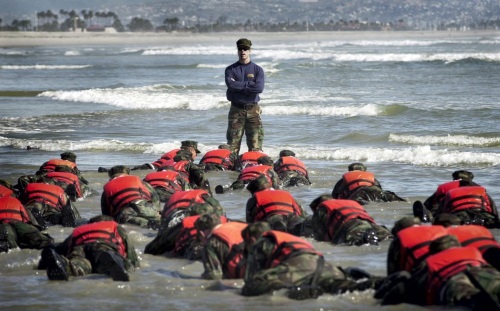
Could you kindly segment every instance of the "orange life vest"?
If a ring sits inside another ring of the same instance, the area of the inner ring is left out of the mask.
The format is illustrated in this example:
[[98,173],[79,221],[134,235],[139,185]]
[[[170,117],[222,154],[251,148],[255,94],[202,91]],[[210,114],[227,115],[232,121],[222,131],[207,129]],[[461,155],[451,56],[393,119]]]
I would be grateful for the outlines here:
[[342,176],[344,183],[349,191],[349,192],[353,192],[355,190],[360,187],[367,187],[374,186],[375,184],[375,178],[373,173],[364,171],[351,171],[346,173]]
[[104,194],[106,194],[108,206],[111,210],[109,211],[111,216],[114,216],[130,203],[139,200],[145,200],[150,202],[152,198],[151,194],[148,188],[144,185],[142,180],[138,176],[132,175],[123,175],[113,179],[104,185]]
[[427,291],[427,305],[439,304],[439,300],[440,290],[449,278],[465,270],[471,266],[480,267],[486,264],[481,254],[477,249],[470,247],[453,247],[428,257],[426,261],[428,268]]
[[265,175],[269,182],[272,184],[272,180],[268,172],[274,167],[267,165],[257,165],[253,166],[247,167],[246,168],[242,170],[238,177],[238,180],[245,181],[243,182],[247,183],[255,179],[261,175]]
[[163,158],[156,160],[157,161],[151,163],[154,167],[158,169],[159,168],[168,166],[172,166],[172,168],[175,163],[176,162],[172,159],[164,159]]
[[275,267],[289,258],[299,253],[304,253],[315,254],[321,256],[323,255],[314,248],[309,242],[304,239],[291,234],[275,230],[271,230],[266,232],[261,236],[265,237],[270,238],[274,241],[275,245],[272,254],[268,260],[266,264],[266,268],[271,268]]
[[200,215],[193,216],[189,216],[182,219],[181,224],[181,229],[175,241],[173,252],[174,253],[179,255],[183,255],[187,247],[196,239],[197,231],[195,227],[195,223],[197,219],[199,219]]
[[194,203],[205,203],[203,195],[211,196],[206,190],[198,189],[193,189],[195,190],[179,191],[175,192],[169,199],[165,204],[162,213],[162,218],[167,218],[173,212],[179,209],[186,209],[190,207]]
[[176,155],[179,150],[182,150],[180,149],[175,149],[168,151],[169,152],[163,154],[160,158],[163,159],[170,160],[168,159],[173,159]]
[[306,167],[304,163],[300,160],[292,156],[286,156],[280,158],[279,166],[275,167],[276,172],[279,173],[287,171],[296,171],[302,175],[306,177],[308,177],[308,172]]
[[445,196],[447,192],[453,189],[459,188],[460,187],[460,183],[459,179],[454,181],[449,182],[439,185],[436,191],[435,190],[435,195],[433,204],[437,206],[440,202]]
[[46,177],[62,183],[67,185],[71,184],[74,185],[77,192],[77,197],[81,198],[83,195],[81,190],[81,186],[80,181],[77,175],[73,173],[67,172],[57,172],[53,171],[55,172],[50,172],[45,175]]
[[77,167],[76,163],[73,162],[68,160],[56,159],[51,159],[43,164],[40,168],[39,170],[45,173],[55,171],[56,166],[64,166],[69,167],[72,171],[76,173],[77,171]]
[[214,163],[222,166],[226,169],[230,169],[233,165],[230,160],[231,150],[223,149],[215,149],[217,150],[212,150],[207,152],[200,161],[201,164]]
[[405,270],[409,272],[418,264],[429,256],[429,246],[432,241],[449,233],[443,226],[433,225],[431,226],[414,226],[406,228],[398,232],[397,235],[399,239],[401,248],[400,251],[400,261],[399,265],[400,270]]
[[278,190],[269,189],[261,191],[255,192],[253,195],[257,203],[253,212],[254,216],[253,221],[265,221],[269,217],[273,215],[279,214],[286,215],[291,214],[295,214],[299,216],[303,216],[301,208],[297,204],[292,195],[288,191],[282,190]]
[[443,210],[439,212],[453,213],[469,209],[481,209],[489,213],[492,213],[492,211],[489,200],[484,187],[480,186],[466,186],[450,190],[446,194],[444,199]]
[[475,225],[460,225],[462,226],[450,227],[448,229],[449,234],[455,235],[458,239],[463,247],[468,246],[476,248],[482,253],[491,247],[495,247],[500,248],[500,243],[497,242],[494,237],[490,230],[489,230],[483,226]]
[[22,204],[27,205],[31,203],[44,203],[57,210],[61,211],[62,207],[68,204],[68,199],[65,193],[64,189],[59,186],[50,184],[40,183],[30,183],[26,186],[23,200]]
[[231,279],[243,278],[245,273],[245,266],[242,260],[243,258],[243,239],[240,232],[247,227],[247,223],[235,222],[228,222],[219,226],[212,231],[211,236],[216,237],[224,242],[228,247],[228,252],[225,258],[221,258],[221,261],[224,278]]
[[157,188],[163,188],[169,190],[173,192],[180,191],[182,190],[182,186],[178,181],[179,176],[180,178],[180,173],[176,171],[172,170],[165,170],[163,171],[153,172],[146,175],[144,181],[148,182],[152,187]]
[[29,215],[25,208],[20,201],[16,198],[8,196],[0,197],[0,222],[20,221],[27,223],[32,222]]
[[105,241],[113,245],[124,258],[127,254],[126,250],[126,246],[123,240],[118,231],[118,224],[114,221],[101,221],[99,222],[92,223],[79,226],[73,230],[72,237],[72,245],[77,246],[98,241]]
[[[187,247],[195,240],[197,235],[197,231],[195,227],[195,223],[201,215],[196,215],[192,216],[188,216],[183,218],[181,222],[181,229],[175,241],[175,245],[173,251],[173,253],[180,255],[184,254]],[[227,223],[227,218],[222,215],[220,219],[222,224]]]
[[2,185],[0,185],[0,197],[11,196],[14,194],[14,191],[11,189]]
[[263,156],[267,156],[268,155],[260,151],[247,151],[241,155],[237,161],[238,167],[241,169],[243,169],[250,166],[257,165],[258,165],[258,161],[257,163],[258,158],[259,158]]
[[333,200],[327,200],[321,203],[318,207],[325,207],[327,210],[327,220],[326,225],[328,229],[328,236],[325,240],[331,241],[334,235],[334,231],[341,226],[346,223],[353,219],[362,219],[374,224],[375,222],[374,220],[359,203],[353,200],[348,200],[337,199]]

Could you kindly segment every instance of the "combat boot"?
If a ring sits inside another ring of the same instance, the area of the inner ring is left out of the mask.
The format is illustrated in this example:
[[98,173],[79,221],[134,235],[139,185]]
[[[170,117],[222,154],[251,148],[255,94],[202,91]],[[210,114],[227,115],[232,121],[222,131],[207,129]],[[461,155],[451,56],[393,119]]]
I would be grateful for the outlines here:
[[427,223],[432,222],[432,215],[428,209],[424,206],[422,202],[417,200],[418,201],[415,201],[412,208],[413,208],[413,214],[414,216],[419,218],[422,223]]
[[56,252],[54,248],[50,247],[47,247],[42,250],[41,257],[41,262],[44,262],[49,280],[68,280],[70,272],[68,260],[64,257]]
[[97,266],[96,271],[103,274],[110,275],[114,281],[129,281],[129,276],[126,269],[125,270],[124,258],[117,254],[113,253],[109,251],[102,251],[99,255],[96,260],[97,262]]
[[76,227],[76,222],[77,216],[76,212],[72,208],[71,204],[64,205],[61,211],[61,222],[62,226],[67,227]]
[[31,209],[30,210],[31,214],[33,215],[40,229],[41,230],[45,230],[49,227],[48,226],[41,212],[37,208],[33,208]]

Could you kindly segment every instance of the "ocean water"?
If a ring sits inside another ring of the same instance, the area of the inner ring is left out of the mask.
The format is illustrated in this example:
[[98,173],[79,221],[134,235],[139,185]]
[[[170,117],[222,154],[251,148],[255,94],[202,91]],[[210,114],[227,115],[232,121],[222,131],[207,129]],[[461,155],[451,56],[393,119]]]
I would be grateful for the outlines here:
[[[291,149],[308,165],[312,186],[288,189],[307,210],[309,203],[320,194],[329,193],[350,162],[363,162],[377,177],[385,190],[394,191],[409,202],[369,204],[365,207],[378,223],[391,227],[397,219],[411,214],[412,202],[430,196],[439,184],[451,180],[451,173],[458,169],[470,170],[498,204],[500,200],[499,178],[500,154],[500,33],[484,36],[471,33],[458,36],[443,32],[442,36],[362,36],[355,33],[348,37],[325,33],[320,40],[307,34],[290,41],[286,34],[256,34],[250,38],[253,42],[252,60],[265,68],[266,85],[261,102],[265,130],[264,151],[276,160],[281,149]],[[179,147],[182,140],[197,140],[202,154],[224,143],[229,105],[225,97],[224,68],[238,59],[234,43],[240,36],[220,34],[210,43],[143,44],[13,47],[0,50],[0,178],[16,183],[18,176],[34,173],[42,163],[64,151],[74,151],[78,156],[77,163],[92,187],[101,192],[108,175],[96,172],[99,166],[110,167],[118,164],[135,165],[153,161],[166,151]],[[383,308],[372,298],[373,292],[324,295],[317,300],[291,301],[281,291],[267,296],[248,298],[239,295],[243,280],[206,281],[199,278],[203,268],[200,262],[143,255],[144,246],[155,236],[155,231],[127,226],[141,260],[141,268],[133,272],[129,283],[114,282],[102,276],[94,275],[65,282],[49,282],[44,271],[35,271],[39,250],[15,250],[0,254],[0,298],[3,310],[62,310],[69,307],[81,310],[120,310],[124,308],[151,310],[370,310],[377,309],[404,310],[421,308],[407,305]],[[376,246],[339,246],[314,242],[328,260],[342,267],[356,266],[378,275],[384,275],[388,241]],[[231,218],[243,218],[248,192],[244,190],[215,195]],[[87,218],[100,213],[100,197],[90,197],[75,203],[82,215]],[[237,178],[236,172],[213,172],[208,175],[211,185],[228,184]],[[56,226],[47,231],[58,241],[62,241],[72,230]],[[493,233],[500,239],[500,229]],[[136,172],[144,177],[148,171]]]

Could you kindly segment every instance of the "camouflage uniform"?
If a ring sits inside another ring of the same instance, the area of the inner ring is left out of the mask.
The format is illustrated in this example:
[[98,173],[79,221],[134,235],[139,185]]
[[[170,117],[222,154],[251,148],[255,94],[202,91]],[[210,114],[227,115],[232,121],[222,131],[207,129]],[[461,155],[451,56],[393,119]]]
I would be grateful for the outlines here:
[[[369,243],[367,234],[374,234],[375,238],[375,242],[387,240],[392,238],[392,233],[384,226],[378,225],[362,219],[353,219],[341,225],[333,225],[334,229],[331,241],[334,244],[338,244],[359,245]],[[326,208],[320,207],[313,213],[312,220],[312,226],[314,234],[314,238],[319,241],[323,241],[329,229],[326,227],[328,222],[328,213]]]
[[[125,228],[118,226],[117,231],[125,248],[126,254],[124,258],[118,251],[119,246],[103,239],[99,239],[93,242],[84,242],[81,244],[74,244],[75,238],[71,235],[65,239],[62,243],[58,244],[55,249],[47,248],[42,251],[42,255],[37,269],[48,269],[53,268],[51,261],[57,260],[59,265],[57,268],[63,270],[64,276],[60,275],[54,278],[52,278],[48,271],[49,279],[66,279],[68,275],[77,276],[84,276],[92,273],[107,274],[111,274],[114,280],[116,280],[113,271],[109,271],[110,267],[109,259],[104,257],[111,256],[120,265],[124,273],[129,270],[133,270],[141,265],[134,247],[129,237]],[[94,219],[100,218],[104,220],[113,220],[108,216],[96,216]],[[128,281],[128,275],[125,279],[119,279],[117,280]]]
[[[344,269],[332,265],[324,260],[322,255],[309,253],[302,253],[292,254],[285,260],[272,268],[269,265],[273,258],[274,249],[277,247],[271,239],[266,237],[261,237],[253,246],[247,258],[247,268],[245,278],[245,284],[242,290],[242,294],[246,296],[255,296],[286,288],[291,289],[294,294],[301,286],[304,290],[310,286],[315,286],[312,282],[316,278],[315,284],[326,292],[336,294],[356,290],[363,290],[375,287],[375,278],[365,281],[357,283]],[[306,298],[315,298],[313,297],[303,297]]]

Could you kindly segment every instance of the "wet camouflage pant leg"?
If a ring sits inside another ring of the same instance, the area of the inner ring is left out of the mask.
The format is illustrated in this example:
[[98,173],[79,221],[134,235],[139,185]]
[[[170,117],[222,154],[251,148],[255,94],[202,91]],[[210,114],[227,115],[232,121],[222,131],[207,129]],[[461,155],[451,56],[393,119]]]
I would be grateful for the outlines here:
[[239,153],[243,135],[245,133],[248,150],[255,149],[262,149],[262,147],[264,136],[264,131],[261,118],[261,109],[259,105],[255,105],[252,109],[248,110],[236,107],[232,105],[228,115],[228,126],[226,135],[227,141],[233,151]]
[[86,256],[85,245],[81,245],[73,248],[72,252],[70,253],[68,257],[70,268],[71,274],[75,276],[83,276],[89,274],[93,271],[91,262]]
[[152,203],[140,200],[142,201],[130,204],[129,207],[124,208],[118,216],[118,223],[127,223],[144,227],[148,227],[148,222],[155,220],[160,221],[160,215],[158,211]]
[[11,249],[19,247],[19,246],[17,243],[17,234],[15,229],[8,223],[0,223],[0,230],[4,231],[7,233],[7,237],[6,241],[8,244],[8,248]]
[[17,237],[18,243],[20,248],[41,249],[54,243],[54,239],[47,234],[43,233],[33,225],[18,221],[20,222],[12,222],[11,225],[17,233]]

